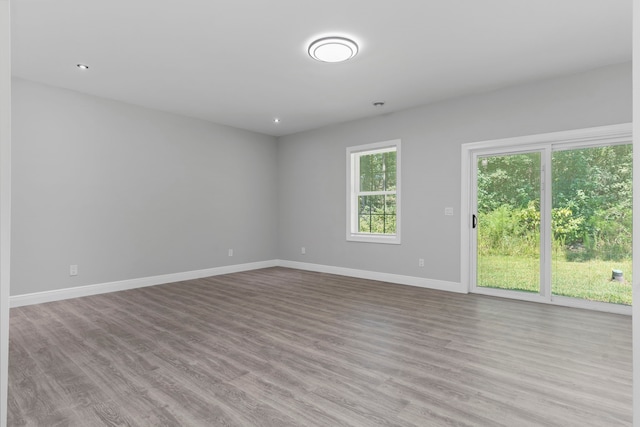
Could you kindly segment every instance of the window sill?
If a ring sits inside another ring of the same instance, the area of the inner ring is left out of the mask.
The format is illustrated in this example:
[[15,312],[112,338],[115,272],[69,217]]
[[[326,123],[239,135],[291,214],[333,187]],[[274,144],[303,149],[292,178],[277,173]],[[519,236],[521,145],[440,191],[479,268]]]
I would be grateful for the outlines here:
[[396,235],[383,235],[361,234],[348,234],[346,240],[354,242],[374,243],[391,244],[401,244],[400,236]]

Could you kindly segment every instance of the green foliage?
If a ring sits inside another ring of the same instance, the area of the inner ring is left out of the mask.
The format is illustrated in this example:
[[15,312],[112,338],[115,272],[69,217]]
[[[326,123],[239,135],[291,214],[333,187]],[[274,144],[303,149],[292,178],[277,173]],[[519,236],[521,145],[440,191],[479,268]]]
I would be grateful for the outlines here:
[[[554,151],[552,159],[552,221],[553,247],[555,252],[562,252],[565,259],[572,261],[584,261],[593,259],[612,260],[629,260],[632,252],[632,146],[629,144],[558,151]],[[508,255],[537,254],[537,249],[531,249],[539,240],[540,216],[539,204],[540,190],[540,153],[527,153],[480,158],[477,175],[479,231],[478,238],[478,251],[484,255]]]
[[575,217],[571,209],[566,207],[559,208],[554,208],[551,210],[553,239],[566,245],[566,242],[576,242],[580,239],[585,219],[584,217]]
[[596,211],[589,221],[589,225],[592,232],[593,239],[589,243],[589,250],[594,253],[600,254],[600,258],[607,260],[617,260],[630,258],[632,251],[632,210],[629,208],[622,208],[619,206],[614,206],[607,209],[603,209]]
[[359,156],[360,184],[360,192],[368,192],[358,197],[358,230],[365,233],[396,234],[396,195],[388,192],[395,192],[397,179],[396,151],[380,151]]
[[385,234],[392,234],[396,233],[396,202],[395,196],[391,195],[383,196],[361,196],[359,199],[359,232]]
[[606,146],[553,152],[552,167],[553,207],[570,207],[576,216],[591,217],[595,212],[603,207],[618,205],[622,208],[631,208],[632,202],[632,144],[627,145]]
[[397,169],[396,162],[396,151],[389,152],[380,152],[372,154],[362,155],[359,157],[360,163],[360,191],[394,191],[396,188],[396,173]]
[[514,215],[516,220],[522,224],[524,233],[528,234],[531,233],[539,233],[540,221],[540,215],[539,204],[537,200],[531,200],[528,204],[526,208],[514,211]]
[[511,254],[515,256],[537,256],[539,252],[539,234],[537,230],[539,226],[539,213],[536,226],[536,221],[532,212],[525,210],[514,211],[509,205],[503,205],[484,215],[479,214],[478,218],[481,225],[478,229],[478,252],[484,255],[502,255]]
[[486,213],[505,205],[515,208],[525,208],[531,200],[539,199],[540,189],[540,153],[521,154],[504,156],[486,157],[479,159],[477,180],[478,184],[478,212]]

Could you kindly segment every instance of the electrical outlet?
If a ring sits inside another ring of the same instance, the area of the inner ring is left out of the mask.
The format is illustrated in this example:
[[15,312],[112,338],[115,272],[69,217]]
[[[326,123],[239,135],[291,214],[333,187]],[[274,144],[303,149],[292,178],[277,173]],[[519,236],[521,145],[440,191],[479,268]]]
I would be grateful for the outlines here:
[[418,266],[420,267],[424,267],[424,259],[420,258],[418,261]]
[[72,276],[77,276],[78,274],[78,265],[70,265],[69,271],[69,275]]
[[453,216],[454,214],[453,207],[445,207],[444,214],[447,216]]
[[228,252],[228,256],[231,257],[233,256],[233,249],[229,249]]
[[304,254],[302,255],[306,254],[306,249],[305,247],[301,247],[301,254]]

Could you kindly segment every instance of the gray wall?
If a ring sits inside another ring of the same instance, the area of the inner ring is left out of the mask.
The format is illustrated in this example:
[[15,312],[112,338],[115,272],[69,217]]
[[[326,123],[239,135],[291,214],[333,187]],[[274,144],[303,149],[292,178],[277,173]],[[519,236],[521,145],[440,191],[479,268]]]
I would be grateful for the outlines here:
[[[279,255],[281,259],[413,276],[455,282],[460,282],[460,146],[464,143],[500,138],[629,122],[632,114],[631,63],[606,67],[580,74],[530,83],[493,92],[460,98],[388,115],[384,115],[280,138],[278,143],[279,233]],[[402,139],[402,245],[393,245],[346,242],[346,178],[345,147],[387,140]],[[453,207],[455,216],[444,216],[444,207]],[[425,258],[425,268],[418,268],[418,258]],[[306,255],[300,255],[300,246],[306,247]]]
[[[14,78],[12,112],[13,136],[12,277],[11,294],[15,295],[222,266],[277,258],[277,198],[276,178],[277,147],[275,138],[99,98]],[[79,265],[78,277],[69,277],[69,264]],[[234,257],[228,257],[228,248],[234,248]]]
[[[532,83],[284,137],[279,139],[16,79],[13,83],[13,156],[12,295],[16,295],[264,260],[281,259],[456,282],[460,281],[460,144],[467,142],[620,123],[631,121],[631,63],[625,63],[579,74]],[[402,245],[346,242],[346,147],[398,138],[402,139]],[[69,277],[69,264],[79,264],[79,276]],[[454,207],[455,216],[444,216],[444,207]],[[417,258],[425,258],[425,268],[418,268]],[[234,258],[226,256],[229,247],[235,250]],[[306,246],[307,255],[300,255],[300,246]]]

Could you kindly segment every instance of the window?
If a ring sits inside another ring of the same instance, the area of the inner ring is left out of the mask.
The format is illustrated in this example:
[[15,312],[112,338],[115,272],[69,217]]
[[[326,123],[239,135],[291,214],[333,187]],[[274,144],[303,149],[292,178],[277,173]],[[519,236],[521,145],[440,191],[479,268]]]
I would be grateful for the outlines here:
[[347,240],[353,241],[400,244],[400,140],[393,140],[384,142],[347,148]]

